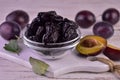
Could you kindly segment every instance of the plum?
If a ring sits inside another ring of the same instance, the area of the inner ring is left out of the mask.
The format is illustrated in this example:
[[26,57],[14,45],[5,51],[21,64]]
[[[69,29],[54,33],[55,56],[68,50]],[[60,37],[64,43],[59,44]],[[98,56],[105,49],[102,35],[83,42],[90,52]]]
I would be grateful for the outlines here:
[[118,10],[114,8],[110,8],[106,10],[105,10],[102,15],[102,20],[105,21],[106,21],[114,25],[115,24],[119,21],[120,17],[120,14]]
[[94,34],[105,38],[106,39],[110,38],[114,33],[114,31],[113,27],[110,23],[106,22],[99,22],[95,24],[93,28],[93,32]]
[[20,36],[20,32],[21,30],[19,24],[16,23],[11,21],[7,21],[3,22],[0,26],[0,34],[4,39],[9,40],[14,39],[18,39],[16,38]]
[[16,10],[10,13],[6,16],[6,21],[14,21],[18,23],[21,27],[22,30],[28,23],[29,21],[29,15],[27,14],[28,13],[22,10]]
[[96,20],[95,16],[92,12],[85,10],[78,12],[75,18],[76,23],[82,28],[88,28],[94,24]]

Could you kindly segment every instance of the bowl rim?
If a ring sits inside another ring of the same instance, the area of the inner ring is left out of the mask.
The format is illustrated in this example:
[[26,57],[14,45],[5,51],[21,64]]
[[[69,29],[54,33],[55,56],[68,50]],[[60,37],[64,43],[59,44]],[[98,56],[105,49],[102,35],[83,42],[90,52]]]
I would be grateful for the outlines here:
[[44,47],[40,47],[29,44],[27,43],[29,42],[25,42],[25,46],[26,45],[31,48],[38,51],[41,50],[45,51],[44,50],[50,51],[53,50],[57,49],[55,50],[64,50],[69,49],[73,47],[79,43],[78,39],[76,42],[72,43],[72,45],[63,46],[61,47],[53,47],[55,48],[51,47],[52,48]]

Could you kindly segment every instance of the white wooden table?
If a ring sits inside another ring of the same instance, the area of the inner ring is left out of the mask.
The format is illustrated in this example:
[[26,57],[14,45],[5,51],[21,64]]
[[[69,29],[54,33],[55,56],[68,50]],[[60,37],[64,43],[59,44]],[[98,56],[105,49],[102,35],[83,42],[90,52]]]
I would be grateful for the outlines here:
[[[43,11],[47,11],[54,10],[59,14],[72,20],[74,20],[74,18],[77,12],[81,10],[89,10],[93,12],[97,17],[97,21],[98,21],[102,18],[98,15],[101,15],[104,10],[111,7],[117,8],[120,12],[120,0],[0,0],[0,22],[1,24],[4,20],[5,22],[5,16],[10,12],[14,10],[20,9],[24,10],[28,12],[30,16],[30,20],[31,20],[36,16],[38,12]],[[64,79],[58,79],[48,78],[43,76],[39,76],[33,73],[32,70],[29,69],[25,67],[12,62],[2,58],[0,58],[0,80],[117,80],[117,79],[113,74],[108,72],[104,73],[98,73],[100,74],[94,73],[76,73],[73,75],[68,75],[68,78]],[[115,30],[118,32],[115,32],[115,34],[109,41],[115,44],[120,43],[119,38],[120,40],[120,35],[118,34],[116,34],[120,32],[120,25],[119,27],[120,22],[119,20],[119,23],[116,25]],[[79,76],[82,78],[69,79],[75,76]],[[118,45],[119,47],[120,45],[120,44]]]

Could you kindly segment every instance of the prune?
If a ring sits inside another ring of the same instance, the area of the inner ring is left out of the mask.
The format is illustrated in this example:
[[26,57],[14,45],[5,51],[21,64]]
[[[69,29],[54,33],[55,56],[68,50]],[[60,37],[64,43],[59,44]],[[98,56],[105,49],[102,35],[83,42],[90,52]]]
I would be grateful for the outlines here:
[[62,30],[63,35],[70,26],[69,23],[65,22],[64,22]]
[[45,44],[50,43],[56,43],[57,41],[59,36],[58,31],[55,27],[53,23],[47,23],[46,26],[46,32],[43,36],[43,41]]
[[61,17],[63,16],[57,15],[58,14],[54,11],[49,11],[47,12],[39,12],[37,16],[32,22],[27,30],[25,35],[31,40],[43,43],[46,45],[49,43],[58,43],[68,41],[73,39],[79,35],[77,34],[76,30],[78,27],[78,25],[74,22],[66,18]]
[[77,29],[78,27],[78,25],[74,22],[66,18],[65,17],[64,22],[70,23],[69,24],[72,28]]
[[20,27],[17,23],[13,22],[7,21],[5,22],[3,22],[0,26],[0,34],[4,39],[9,40],[14,39],[18,39],[16,38],[20,36],[20,30],[21,32]]
[[27,25],[27,31],[26,29],[25,35],[26,37],[33,36],[33,31],[30,26],[30,25],[31,24]]
[[31,34],[32,33],[34,36],[36,34],[37,30],[39,27],[40,26],[43,24],[41,23],[39,18],[38,17],[34,19],[33,20],[29,26],[29,30],[32,30]]
[[36,26],[43,25],[41,22],[40,18],[38,17],[37,17],[33,19],[31,24],[32,26],[30,27],[34,27],[35,24],[35,26],[38,25]]
[[120,18],[120,14],[118,10],[114,8],[110,8],[106,10],[105,10],[102,15],[102,20],[110,23],[113,25],[117,23],[118,22]]
[[39,26],[39,28],[38,28],[36,33],[36,37],[38,37],[38,41],[41,42],[42,42],[42,38],[45,32],[45,30],[43,26]]
[[40,12],[38,13],[38,17],[42,17],[40,16],[44,17],[45,14],[54,15],[54,16],[58,14],[54,11],[49,11],[47,12]]
[[57,16],[52,17],[52,21],[56,23],[62,22],[63,21],[63,17],[59,16],[60,15],[55,15]]
[[18,23],[21,27],[22,30],[28,23],[29,21],[29,15],[27,14],[28,13],[22,10],[16,10],[12,12],[7,15],[6,18],[7,21],[14,21]]
[[77,37],[78,35],[75,29],[74,29],[70,27],[68,27],[63,36],[63,41],[68,41],[73,39]]
[[40,18],[42,22],[46,22],[47,20],[47,22],[51,21],[52,17],[53,17],[57,14],[56,13],[55,11],[49,11],[47,12],[39,12],[38,15],[39,19]]
[[78,26],[79,25],[77,25],[72,21],[71,21],[66,18],[65,17],[62,27],[60,34],[61,34],[59,39],[61,39],[61,41],[66,41],[71,40],[78,36],[77,32],[76,31],[76,30]]
[[39,26],[38,31],[37,29],[36,35],[40,36],[44,30],[45,29],[41,26]]
[[94,24],[96,20],[95,16],[92,12],[86,10],[78,12],[75,18],[76,23],[82,28],[88,28]]
[[106,22],[99,22],[95,24],[93,28],[93,33],[96,35],[98,35],[107,39],[108,38],[109,38],[114,34],[114,30],[112,25]]

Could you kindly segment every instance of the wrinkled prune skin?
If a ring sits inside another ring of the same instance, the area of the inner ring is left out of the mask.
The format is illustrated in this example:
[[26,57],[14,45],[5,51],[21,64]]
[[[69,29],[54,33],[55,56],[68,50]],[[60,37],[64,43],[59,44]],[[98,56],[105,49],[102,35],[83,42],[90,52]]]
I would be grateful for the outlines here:
[[44,25],[45,23],[46,22],[50,22],[56,14],[56,12],[54,11],[49,11],[47,12],[39,12],[38,14],[38,18],[42,20],[41,21]]
[[73,39],[77,37],[78,35],[76,31],[76,29],[79,27],[73,24],[76,24],[74,22],[67,19],[64,19],[64,22],[62,26],[63,26],[62,31],[62,41],[68,41]]
[[43,43],[47,44],[48,43],[56,43],[58,39],[59,36],[57,28],[55,28],[56,26],[55,27],[53,23],[46,23],[46,32],[43,36]]
[[58,23],[63,21],[63,17],[62,17],[58,15],[55,16],[51,18],[53,18],[52,21],[53,22],[57,24],[58,24]]
[[38,42],[44,43],[46,45],[49,43],[58,43],[68,41],[73,39],[77,37],[78,35],[76,30],[78,27],[78,25],[74,22],[73,21],[66,18],[61,17],[63,16],[57,15],[58,14],[54,11],[50,11],[46,12],[39,12],[36,18],[34,18],[34,19],[31,23],[26,32],[26,37],[27,37],[31,40]]
[[45,15],[56,15],[58,14],[54,11],[50,11],[46,12],[40,12],[38,13],[38,17],[42,17],[45,18]]
[[74,22],[70,20],[69,21],[66,17],[64,20],[64,22],[69,23],[70,26],[74,28],[72,29],[77,29],[78,27],[78,25]]
[[33,20],[29,26],[28,27],[28,31],[27,29],[29,36],[37,35],[36,34],[36,33],[40,25],[40,23],[41,23],[39,18],[37,18],[33,19]]
[[36,33],[36,37],[38,37],[38,42],[42,42],[42,38],[44,34],[45,30],[46,29],[42,26],[39,26],[39,27]]
[[[71,28],[68,28],[66,31],[65,35],[64,33],[63,41],[67,41],[71,40],[77,37],[79,35],[75,32],[77,31]],[[72,34],[72,35],[71,36],[71,34]],[[66,40],[64,40],[64,39],[65,39]]]

